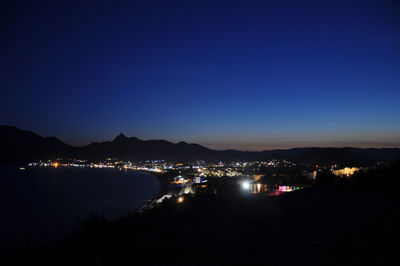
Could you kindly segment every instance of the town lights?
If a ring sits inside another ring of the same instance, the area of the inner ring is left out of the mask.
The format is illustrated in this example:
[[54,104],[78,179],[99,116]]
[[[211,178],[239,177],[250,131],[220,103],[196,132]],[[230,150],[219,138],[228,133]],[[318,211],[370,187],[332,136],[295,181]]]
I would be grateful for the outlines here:
[[184,197],[180,196],[181,197],[178,197],[177,201],[178,203],[182,203],[184,201]]

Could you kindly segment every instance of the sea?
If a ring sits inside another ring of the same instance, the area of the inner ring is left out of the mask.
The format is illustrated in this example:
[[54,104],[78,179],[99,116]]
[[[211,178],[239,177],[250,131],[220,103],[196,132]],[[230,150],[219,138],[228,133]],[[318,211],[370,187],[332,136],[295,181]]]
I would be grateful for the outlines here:
[[143,206],[160,191],[160,185],[156,177],[149,173],[110,169],[75,168],[63,167],[54,168],[28,167],[21,171],[19,167],[3,166],[0,169],[0,256],[12,251],[52,243],[69,236],[81,227],[83,222],[88,220],[89,216],[93,213],[99,217],[103,216],[108,220],[115,220],[134,211]]

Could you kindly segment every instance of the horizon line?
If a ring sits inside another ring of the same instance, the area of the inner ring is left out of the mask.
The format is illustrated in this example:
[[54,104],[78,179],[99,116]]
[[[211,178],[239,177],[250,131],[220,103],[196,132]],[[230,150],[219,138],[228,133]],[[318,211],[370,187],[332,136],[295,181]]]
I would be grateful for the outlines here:
[[[254,144],[253,142],[254,149],[238,148],[234,148],[235,144],[231,145],[223,144],[219,144],[196,142],[181,140],[180,141],[157,138],[146,139],[133,136],[128,137],[122,132],[115,137],[111,140],[106,140],[92,141],[88,144],[81,145],[77,145],[69,144],[69,142],[61,140],[61,139],[55,136],[43,136],[31,130],[22,129],[18,127],[14,126],[4,125],[0,125],[0,127],[5,127],[14,128],[23,131],[30,132],[44,138],[55,138],[60,141],[66,144],[77,148],[86,146],[90,145],[94,143],[111,142],[115,140],[118,136],[122,135],[128,138],[135,138],[142,141],[165,141],[169,142],[173,144],[177,144],[180,142],[184,142],[190,144],[200,145],[204,147],[212,150],[221,151],[227,151],[252,152],[262,152],[280,150],[302,149],[323,148],[328,149],[332,148],[341,149],[345,148],[366,149],[400,149],[400,144],[393,144],[386,142],[386,144],[380,143],[373,141],[362,141],[354,142],[351,145],[350,142],[341,141],[326,141],[324,145],[321,141],[320,144],[314,144],[301,146],[294,144],[291,146],[285,146],[285,142],[271,144],[277,147],[264,148],[260,148],[260,146],[268,146],[267,143],[262,143]],[[339,145],[330,145],[327,143],[336,143]],[[370,145],[364,145],[370,142],[375,143]],[[306,143],[311,141],[297,141]],[[247,146],[243,144],[239,146]],[[252,146],[249,143],[248,146]],[[258,146],[259,148],[255,147]]]

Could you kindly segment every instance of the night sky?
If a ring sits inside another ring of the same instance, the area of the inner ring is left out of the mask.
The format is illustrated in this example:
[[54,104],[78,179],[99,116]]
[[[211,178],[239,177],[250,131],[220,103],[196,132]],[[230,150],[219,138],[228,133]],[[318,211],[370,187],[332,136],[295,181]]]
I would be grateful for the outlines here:
[[400,147],[400,7],[397,1],[316,1],[99,1],[83,4],[79,1],[32,1],[3,3],[0,9],[0,124],[16,126],[46,136],[55,136],[72,145],[85,145],[93,141],[111,140],[120,133],[145,139],[165,139],[176,142],[181,140],[198,143],[211,148],[251,150],[313,146]]

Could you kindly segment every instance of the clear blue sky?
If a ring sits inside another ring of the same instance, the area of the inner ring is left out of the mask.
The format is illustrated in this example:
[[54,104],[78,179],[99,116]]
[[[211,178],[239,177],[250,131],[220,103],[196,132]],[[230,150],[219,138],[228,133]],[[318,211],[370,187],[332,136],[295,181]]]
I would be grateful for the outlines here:
[[400,6],[397,1],[335,1],[99,1],[93,2],[75,1],[24,2],[10,1],[0,8],[0,124],[11,125],[30,130],[45,136],[55,136],[72,145],[83,145],[95,141],[111,140],[119,133],[146,139],[195,142],[213,148],[251,150],[313,146],[400,147]]

